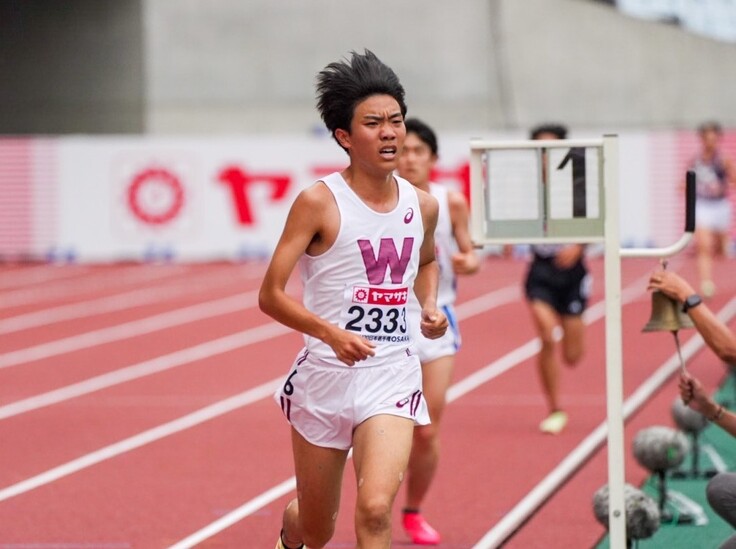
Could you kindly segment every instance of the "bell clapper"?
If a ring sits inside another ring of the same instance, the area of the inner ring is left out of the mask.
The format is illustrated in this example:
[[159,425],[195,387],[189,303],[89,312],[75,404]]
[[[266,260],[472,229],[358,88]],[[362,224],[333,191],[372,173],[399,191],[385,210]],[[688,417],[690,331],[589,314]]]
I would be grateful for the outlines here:
[[677,351],[680,363],[680,370],[682,374],[689,374],[687,369],[682,355],[680,343],[679,338],[679,331],[676,330],[672,332],[674,337]]

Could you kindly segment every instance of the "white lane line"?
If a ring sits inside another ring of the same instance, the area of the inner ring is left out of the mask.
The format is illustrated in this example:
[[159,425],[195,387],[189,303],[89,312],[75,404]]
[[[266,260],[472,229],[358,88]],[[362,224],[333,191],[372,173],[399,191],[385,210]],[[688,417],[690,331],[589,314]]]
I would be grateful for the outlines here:
[[213,317],[245,310],[256,305],[258,291],[252,291],[246,293],[176,309],[141,319],[68,337],[5,353],[0,355],[0,369],[18,365],[96,346],[122,340]]
[[[273,393],[284,377],[280,376],[258,387],[214,404],[199,411],[129,438],[81,457],[8,487],[0,491],[0,502],[34,489],[126,452],[252,403]],[[184,360],[189,361],[212,356],[218,352],[226,352],[244,344],[244,336],[250,336],[251,341],[286,333],[293,333],[291,329],[275,322],[252,329],[250,334],[237,334],[162,357],[70,386],[0,408],[0,418],[5,418],[122,382],[177,366]],[[494,304],[505,304],[506,288],[481,296]],[[466,317],[472,313],[465,312]],[[476,310],[472,315],[481,312]],[[258,393],[262,396],[254,398]],[[195,423],[192,418],[198,418]]]
[[[278,323],[269,323],[238,334],[228,336],[146,361],[124,368],[21,400],[0,407],[0,420],[5,419],[80,396],[194,361],[226,352],[288,333],[289,329]],[[519,291],[510,286],[483,295],[463,303],[456,308],[456,314],[460,320],[484,312],[477,304],[483,303],[487,310],[502,305],[515,298]]]
[[[536,512],[543,503],[605,443],[608,431],[606,420],[592,432],[509,512],[505,513],[503,518],[474,545],[472,549],[492,549],[500,546],[532,515]],[[676,352],[644,382],[637,389],[623,404],[623,417],[626,421],[647,402],[660,387],[675,375],[681,366]],[[682,347],[683,360],[687,361],[704,346],[703,338],[696,334]],[[736,315],[736,296],[719,312],[718,316],[722,321],[727,322]]]
[[723,459],[713,446],[709,443],[704,443],[701,447],[702,452],[707,455],[712,465],[714,470],[719,473],[727,471],[728,467]]
[[667,497],[677,508],[681,515],[685,515],[693,517],[693,526],[705,526],[709,521],[703,507],[698,503],[676,490],[668,489],[667,492]]
[[215,535],[223,530],[256,512],[283,496],[295,490],[296,490],[296,480],[294,476],[275,486],[244,504],[211,524],[169,547],[169,549],[188,549]]
[[[471,374],[448,389],[447,398],[449,403],[453,401],[528,359],[536,355],[540,349],[539,338],[533,338],[487,366]],[[632,302],[644,293],[644,287],[645,277],[642,277],[624,290],[622,294],[622,305]],[[601,319],[605,314],[605,301],[599,301],[587,309],[583,316],[584,324],[589,325]],[[556,330],[555,337],[559,340],[560,332]]]
[[0,407],[0,421],[5,419],[75,398],[84,395],[200,360],[202,360],[292,332],[290,329],[278,323],[274,322],[250,329],[145,361],[53,390],[11,403]]
[[473,298],[455,306],[455,310],[458,320],[462,320],[487,311],[493,308],[519,300],[521,297],[521,291],[519,285],[515,284],[501,288],[492,292]]
[[59,284],[38,288],[29,288],[6,292],[0,295],[0,309],[5,309],[22,305],[34,304],[48,300],[59,299],[82,293],[86,294],[102,289],[107,289],[113,285],[120,286],[126,284],[132,284],[172,277],[186,272],[188,268],[176,266],[163,269],[155,268],[126,267],[115,272],[107,271],[93,273],[81,280],[64,281]]
[[[219,519],[188,536],[182,540],[169,547],[169,549],[189,549],[233,525],[294,490],[296,485],[296,480],[294,476],[290,478],[230,512]],[[449,388],[447,395],[448,404],[537,354],[540,347],[538,338],[534,338],[488,365],[463,379]],[[622,304],[630,303],[644,293],[645,283],[649,275],[638,279],[622,292]],[[605,303],[601,300],[589,308],[584,315],[585,324],[590,324],[605,316]]]
[[206,290],[211,287],[235,282],[243,280],[237,273],[229,271],[218,273],[203,273],[192,275],[179,282],[128,291],[112,295],[44,309],[3,319],[0,319],[0,335],[37,327],[49,325],[63,321],[102,315],[106,313],[128,309],[138,306],[154,304],[185,295],[189,296]]
[[177,419],[148,430],[80,457],[20,482],[0,490],[0,502],[6,500],[55,481],[101,462],[198,425],[212,419],[263,399],[273,394],[282,379],[278,378],[213,404]]

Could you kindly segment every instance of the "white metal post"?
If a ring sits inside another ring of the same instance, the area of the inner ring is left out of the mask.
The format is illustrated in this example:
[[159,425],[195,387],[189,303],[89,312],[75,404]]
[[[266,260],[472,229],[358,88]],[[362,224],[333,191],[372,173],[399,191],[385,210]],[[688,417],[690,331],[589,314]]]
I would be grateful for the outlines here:
[[[627,257],[667,257],[683,249],[692,237],[694,229],[695,173],[688,172],[686,227],[683,236],[674,244],[665,248],[620,249],[619,171],[618,166],[618,136],[609,134],[601,140],[576,140],[544,141],[543,147],[602,147],[603,188],[599,190],[603,198],[605,217],[603,225],[598,224],[595,230],[579,234],[503,237],[493,234],[493,226],[487,220],[488,183],[483,179],[483,155],[487,150],[533,148],[543,146],[537,141],[500,141],[471,140],[471,229],[475,245],[523,243],[603,243],[605,252],[604,265],[605,284],[604,295],[606,318],[606,389],[607,412],[606,422],[579,446],[572,453],[475,545],[473,549],[490,549],[502,545],[544,501],[571,476],[607,436],[608,449],[609,523],[609,540],[611,549],[626,549],[626,535],[624,423],[627,416],[623,401],[622,303],[621,288],[621,259]],[[633,413],[630,405],[628,414]]]
[[471,181],[476,181],[483,182],[479,185],[470,185],[470,206],[471,212],[470,221],[471,237],[475,244],[480,245],[485,238],[485,204],[487,199],[485,195],[485,182],[483,178],[482,159],[483,152],[479,149],[471,148],[470,169],[470,175]]
[[623,375],[622,344],[621,259],[620,254],[618,142],[616,135],[606,135],[603,140],[605,209],[606,213],[604,233],[605,237],[605,253],[604,264],[605,282],[604,297],[606,305],[606,379],[608,442],[609,531],[611,549],[626,549],[626,523],[624,489],[625,478],[624,457]]

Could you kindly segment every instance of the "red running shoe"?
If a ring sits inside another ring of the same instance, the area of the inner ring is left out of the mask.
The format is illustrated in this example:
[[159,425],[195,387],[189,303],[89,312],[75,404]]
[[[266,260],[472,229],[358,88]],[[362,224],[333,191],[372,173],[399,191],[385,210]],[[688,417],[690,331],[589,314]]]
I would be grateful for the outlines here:
[[408,512],[404,511],[402,519],[404,529],[411,539],[414,544],[423,545],[436,545],[440,543],[440,535],[435,529],[431,527],[419,512]]

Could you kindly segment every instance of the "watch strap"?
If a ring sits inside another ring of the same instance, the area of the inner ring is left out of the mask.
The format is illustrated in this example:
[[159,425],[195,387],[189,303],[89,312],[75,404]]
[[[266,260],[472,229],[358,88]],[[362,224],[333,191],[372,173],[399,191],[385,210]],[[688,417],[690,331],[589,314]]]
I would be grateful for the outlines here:
[[687,313],[690,309],[699,305],[702,303],[702,298],[697,294],[693,294],[688,296],[684,302],[682,308],[682,313]]

